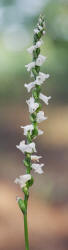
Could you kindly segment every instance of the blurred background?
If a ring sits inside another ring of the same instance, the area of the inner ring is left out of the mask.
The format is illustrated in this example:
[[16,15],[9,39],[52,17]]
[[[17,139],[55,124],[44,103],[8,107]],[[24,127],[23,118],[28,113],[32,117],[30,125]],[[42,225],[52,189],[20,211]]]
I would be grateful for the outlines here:
[[38,154],[43,156],[43,161],[45,165],[44,170],[44,175],[38,175],[33,172],[34,178],[34,184],[30,191],[30,195],[28,213],[29,229],[30,249],[35,250],[68,250],[68,86],[67,82],[68,74],[68,58],[67,54],[68,50],[68,1],[66,0],[9,0],[0,0],[0,250],[25,250],[24,239],[23,218],[16,202],[16,195],[23,197],[23,195],[19,187],[14,184],[15,177],[25,173],[25,169],[23,165],[23,157],[22,153],[17,151],[16,146],[23,138],[24,140],[23,132],[20,128],[21,125],[29,124],[29,119],[28,108],[26,102],[30,95],[28,95],[27,91],[24,87],[24,83],[27,83],[31,81],[29,73],[25,70],[25,64],[28,64],[32,59],[26,49],[32,45],[33,35],[33,31],[40,13],[45,16],[46,24],[46,34],[43,39],[44,43],[41,49],[41,53],[47,57],[47,60],[41,68],[41,71],[50,74],[50,78],[42,87],[42,92],[53,97],[52,98],[48,107],[42,107],[48,117],[47,121],[42,123],[41,127],[44,131],[44,135],[39,137],[36,141],[38,152]]

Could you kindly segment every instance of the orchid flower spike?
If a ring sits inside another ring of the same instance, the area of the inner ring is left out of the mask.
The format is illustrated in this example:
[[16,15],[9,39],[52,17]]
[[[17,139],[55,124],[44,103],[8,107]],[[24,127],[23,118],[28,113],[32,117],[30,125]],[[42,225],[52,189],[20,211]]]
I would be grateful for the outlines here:
[[26,136],[25,140],[23,140],[17,145],[16,146],[24,155],[24,165],[26,169],[26,174],[22,175],[15,179],[15,183],[19,185],[24,193],[24,200],[20,199],[22,198],[17,197],[17,201],[19,206],[21,210],[24,215],[24,220],[25,240],[25,245],[27,250],[29,249],[28,235],[27,222],[27,209],[29,194],[29,188],[32,186],[33,182],[33,177],[30,172],[34,169],[35,173],[42,174],[43,172],[43,168],[44,164],[39,162],[42,157],[35,154],[33,154],[37,152],[36,147],[34,140],[38,136],[43,134],[43,131],[39,128],[38,127],[38,123],[40,123],[46,120],[47,120],[47,116],[45,116],[44,112],[42,109],[42,104],[39,102],[43,101],[47,106],[49,103],[50,98],[51,100],[51,96],[48,97],[48,96],[41,93],[42,84],[46,82],[46,81],[49,77],[49,74],[46,72],[44,73],[39,70],[42,65],[46,60],[46,56],[45,56],[41,54],[40,55],[41,45],[43,45],[42,37],[46,34],[45,28],[45,22],[44,17],[40,16],[38,22],[35,28],[34,27],[33,38],[33,44],[27,49],[28,51],[32,56],[32,61],[25,65],[26,68],[29,73],[30,71],[30,76],[33,78],[31,82],[27,83],[24,84],[24,85],[28,92],[32,91],[32,94],[29,99],[25,100],[28,106],[29,115],[30,123],[29,125],[21,126],[22,127],[24,136]]

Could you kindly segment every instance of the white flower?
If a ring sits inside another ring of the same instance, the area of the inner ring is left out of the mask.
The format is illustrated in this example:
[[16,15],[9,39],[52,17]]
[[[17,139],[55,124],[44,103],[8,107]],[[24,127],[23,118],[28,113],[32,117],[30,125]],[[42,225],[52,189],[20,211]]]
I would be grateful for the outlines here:
[[23,141],[25,140],[21,141],[19,145],[16,145],[16,146],[21,152],[26,153],[24,152],[31,153],[36,152],[35,143],[33,142],[29,144],[25,144],[25,141]]
[[38,34],[39,32],[38,28],[35,28],[34,31],[35,34]]
[[39,159],[43,157],[42,156],[32,155],[31,154],[31,159],[32,161],[36,161],[39,162]]
[[35,62],[32,62],[24,66],[26,67],[28,72],[34,67],[35,67]]
[[[21,176],[20,177],[15,179],[15,183],[20,185],[20,186],[22,189],[25,185],[26,187],[26,182],[31,179],[31,175],[30,174],[26,174]],[[17,200],[19,200],[18,198]]]
[[42,135],[44,133],[40,128],[38,131],[38,135]]
[[36,61],[36,65],[39,66],[41,66],[44,62],[46,59],[46,57],[40,54],[37,59]]
[[41,93],[40,93],[39,97],[47,106],[48,104],[48,102],[51,98],[51,96],[48,97]]
[[36,43],[35,48],[40,48],[41,44],[42,46],[43,41],[41,40],[40,40]]
[[[49,74],[45,74],[41,72],[40,71],[38,76],[37,76],[35,81],[31,82],[28,84],[25,83],[24,85],[27,89],[27,90],[29,93],[34,86],[35,88],[35,83],[37,85],[41,85],[45,80],[49,78]],[[33,77],[33,73],[31,72],[32,73],[32,77]]]
[[36,58],[36,62],[34,62],[34,61],[24,66],[26,67],[28,72],[33,68],[36,66],[34,65],[41,66],[43,64],[46,59],[46,57],[42,55],[39,55],[37,59]]
[[[20,127],[24,129],[24,134],[26,137],[29,130],[32,135],[32,130],[34,130],[34,127],[31,123],[30,125],[22,126]],[[40,129],[38,129],[38,135],[42,135],[44,132]]]
[[35,49],[40,48],[40,47],[43,42],[42,40],[39,40],[36,44],[27,49],[27,50],[31,55]]
[[24,129],[24,134],[26,137],[29,130],[30,132],[31,133],[34,128],[34,127],[31,123],[30,125],[22,126],[20,127]]
[[27,51],[31,54],[32,54],[34,49],[35,49],[35,46],[31,46],[30,48],[27,48]]
[[28,84],[25,83],[24,85],[27,89],[29,93],[34,86],[35,88],[35,82],[35,81]]
[[38,27],[41,32],[43,28],[42,26],[38,24]]
[[45,74],[41,72],[39,72],[39,74],[36,78],[35,84],[36,82],[37,85],[41,85],[45,80],[49,78],[49,74]]
[[39,123],[47,119],[48,118],[44,116],[44,112],[43,111],[39,111],[37,114],[37,122]]
[[[24,85],[27,89],[27,90],[29,93],[34,86],[35,88],[35,83],[37,85],[41,85],[45,80],[49,78],[49,74],[45,74],[41,72],[40,71],[38,76],[37,76],[35,81],[31,82],[28,84],[25,83]],[[33,73],[32,76],[33,78]],[[32,73],[32,72],[31,71],[31,73]]]
[[32,97],[31,96],[29,100],[26,100],[26,104],[27,103],[29,108],[29,112],[32,113],[36,111],[36,110],[39,106],[39,104],[35,102],[34,98]]
[[36,172],[40,174],[44,173],[43,172],[42,167],[45,165],[43,164],[34,164],[36,163],[32,164],[31,166],[35,171]]

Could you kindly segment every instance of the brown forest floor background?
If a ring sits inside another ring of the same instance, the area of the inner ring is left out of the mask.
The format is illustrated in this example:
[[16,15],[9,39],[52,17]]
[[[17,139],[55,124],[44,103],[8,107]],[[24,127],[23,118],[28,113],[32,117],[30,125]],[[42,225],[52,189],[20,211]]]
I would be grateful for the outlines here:
[[[32,250],[68,250],[68,106],[58,107],[54,107],[48,108],[47,113],[48,117],[48,121],[43,123],[41,128],[44,129],[44,135],[36,140],[37,144],[38,153],[43,156],[43,161],[45,164],[44,170],[45,174],[41,176],[39,176],[33,173],[35,181],[30,193],[29,205],[28,212],[29,230],[30,246]],[[20,106],[7,106],[5,107],[1,107],[0,114],[1,118],[0,123],[0,140],[1,144],[0,161],[0,250],[20,250],[25,249],[24,243],[24,239],[23,218],[21,213],[16,202],[16,195],[22,196],[20,188],[13,183],[14,179],[21,174],[26,172],[22,163],[23,155],[16,150],[16,146],[23,137],[23,132],[20,128],[20,125],[24,124],[25,126],[28,122],[28,115],[26,110]]]

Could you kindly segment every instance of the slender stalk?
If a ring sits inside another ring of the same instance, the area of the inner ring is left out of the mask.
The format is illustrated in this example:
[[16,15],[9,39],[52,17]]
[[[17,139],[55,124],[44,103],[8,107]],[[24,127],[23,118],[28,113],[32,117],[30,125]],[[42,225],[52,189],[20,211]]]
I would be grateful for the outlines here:
[[28,234],[28,230],[27,217],[27,199],[29,198],[25,197],[24,201],[25,201],[26,208],[26,212],[24,214],[24,228],[25,242],[25,250],[29,250],[29,245]]

